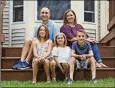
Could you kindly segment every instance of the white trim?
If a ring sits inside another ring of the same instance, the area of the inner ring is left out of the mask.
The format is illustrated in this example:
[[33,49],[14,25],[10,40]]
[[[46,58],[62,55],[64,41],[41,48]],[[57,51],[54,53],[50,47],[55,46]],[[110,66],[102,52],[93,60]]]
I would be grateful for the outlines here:
[[38,22],[37,17],[37,1],[38,0],[34,1],[35,6],[34,11],[35,9],[34,13],[35,11],[35,15],[34,19],[35,23]]
[[25,24],[25,22],[21,21],[23,22],[12,22],[11,26],[12,25],[19,24]]
[[94,13],[96,12],[90,11],[85,11],[84,12],[90,13]]
[[90,22],[84,21],[83,24],[87,24],[96,25],[96,22]]
[[[64,21],[62,20],[51,20],[54,21],[56,23],[62,23]],[[36,21],[34,22],[36,23],[42,23],[42,20],[38,20]]]
[[16,8],[17,7],[23,7],[23,5],[22,5],[13,6]]
[[25,5],[25,1],[23,0],[23,5],[19,5],[14,7],[22,7],[23,6],[23,21],[17,22],[13,22],[13,1],[10,1],[11,7],[10,6],[11,10],[11,14],[10,12],[11,16],[11,25],[18,24],[24,24],[25,20],[25,7],[24,9]]
[[98,42],[101,38],[101,28],[100,30],[101,26],[101,17],[100,19],[101,15],[101,3],[102,2],[98,1],[98,22],[97,31],[98,33],[97,34]]
[[[83,13],[82,19],[82,23],[92,24],[96,24],[96,1],[94,0],[94,6],[95,4],[94,8],[94,12],[92,11],[85,11],[84,8],[84,0],[83,3],[83,11],[82,15]],[[94,13],[94,22],[90,22],[84,21],[84,12],[93,13]]]
[[13,6],[13,1],[11,0],[9,2],[9,47],[11,47],[12,37],[11,39],[12,33],[11,25],[12,27],[11,23],[12,24],[13,15],[12,17],[13,13],[13,8],[12,10]]
[[26,9],[27,5],[26,6],[27,1],[23,0],[23,22],[20,23],[25,24],[26,22],[26,17],[29,15],[26,15],[26,11],[28,11],[28,9]]

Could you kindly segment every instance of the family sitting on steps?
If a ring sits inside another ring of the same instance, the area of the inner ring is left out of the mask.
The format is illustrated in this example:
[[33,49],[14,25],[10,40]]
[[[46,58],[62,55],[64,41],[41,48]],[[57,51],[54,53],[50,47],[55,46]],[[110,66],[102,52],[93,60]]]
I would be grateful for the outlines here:
[[30,68],[30,65],[29,64],[32,58],[33,77],[32,83],[36,83],[37,79],[36,79],[39,67],[41,67],[42,64],[43,66],[47,77],[47,81],[45,82],[51,82],[50,75],[50,71],[51,69],[52,77],[52,81],[56,81],[55,67],[59,67],[63,74],[65,74],[65,80],[67,80],[67,84],[71,84],[75,81],[73,81],[73,77],[74,69],[78,69],[82,68],[85,69],[89,68],[86,66],[90,65],[92,76],[92,82],[94,83],[98,82],[96,80],[96,67],[100,67],[98,68],[105,67],[109,67],[102,63],[102,60],[99,53],[98,47],[96,43],[95,39],[90,38],[86,33],[84,28],[79,24],[77,24],[76,17],[76,15],[74,11],[70,9],[71,10],[68,10],[64,13],[63,26],[59,29],[56,24],[53,21],[49,20],[50,16],[51,16],[50,11],[47,7],[43,7],[40,12],[40,16],[42,20],[42,24],[41,25],[37,25],[33,38],[25,40],[21,56],[21,60],[19,60],[17,64],[12,67],[14,69],[18,69],[22,70],[25,69]]

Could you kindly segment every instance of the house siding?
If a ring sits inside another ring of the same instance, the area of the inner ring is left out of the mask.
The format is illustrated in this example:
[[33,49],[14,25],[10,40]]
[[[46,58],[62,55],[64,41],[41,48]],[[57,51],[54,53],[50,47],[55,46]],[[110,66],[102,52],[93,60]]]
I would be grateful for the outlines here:
[[3,34],[5,34],[5,43],[3,43],[3,47],[5,47],[9,46],[9,1],[6,1],[6,5],[3,12]]
[[[24,18],[22,22],[13,22],[13,5],[13,1],[10,1],[10,4],[7,0],[6,8],[5,6],[3,19],[3,31],[6,37],[6,43],[5,41],[4,46],[15,47],[22,47],[25,39],[30,38],[34,37],[33,36],[35,26],[42,23],[42,21],[41,20],[37,20],[37,3],[38,2],[30,0],[32,1],[24,1],[24,6],[23,11],[24,9],[23,16]],[[88,22],[84,22],[84,2],[82,1],[75,1],[71,0],[71,10],[72,8],[75,12],[77,17],[77,23],[82,25],[86,30],[90,37],[94,38],[98,41],[104,37],[106,35],[107,31],[108,15],[109,14],[108,9],[109,6],[107,1],[100,1],[100,4],[98,4],[98,1],[95,1],[95,21],[94,23]],[[63,24],[63,20],[54,20],[59,27],[61,27]],[[18,34],[18,30],[19,31],[23,32],[22,34],[19,32]],[[14,35],[19,35],[21,34],[21,36],[16,36]],[[16,33],[13,31],[17,31]]]

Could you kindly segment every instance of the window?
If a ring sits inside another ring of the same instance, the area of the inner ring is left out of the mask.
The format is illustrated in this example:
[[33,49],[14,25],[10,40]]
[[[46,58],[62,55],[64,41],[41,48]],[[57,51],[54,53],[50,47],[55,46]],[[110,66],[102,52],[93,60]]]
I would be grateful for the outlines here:
[[94,8],[95,4],[95,0],[84,0],[84,21],[89,22],[95,22],[95,13],[94,9],[96,8]]
[[23,21],[23,0],[13,0],[13,22],[18,22]]
[[63,20],[63,16],[65,11],[69,9],[70,9],[70,5],[71,1],[70,3],[71,0],[37,0],[37,20],[40,20],[40,15],[39,17],[40,9],[43,7],[48,7],[50,9],[51,13],[51,19],[54,20]]

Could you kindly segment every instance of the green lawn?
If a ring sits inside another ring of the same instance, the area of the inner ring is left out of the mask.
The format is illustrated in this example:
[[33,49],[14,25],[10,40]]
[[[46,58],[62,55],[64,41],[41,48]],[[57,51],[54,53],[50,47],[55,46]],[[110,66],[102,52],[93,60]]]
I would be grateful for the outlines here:
[[72,84],[71,85],[67,85],[66,82],[60,82],[62,81],[53,83],[38,82],[36,84],[32,84],[31,81],[1,81],[1,86],[4,87],[115,87],[115,78],[106,78],[108,79],[103,79],[97,80],[97,83],[95,84],[89,81],[83,81],[85,80],[80,81],[76,81]]

